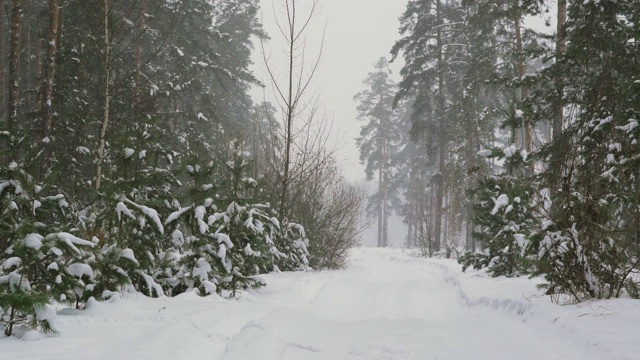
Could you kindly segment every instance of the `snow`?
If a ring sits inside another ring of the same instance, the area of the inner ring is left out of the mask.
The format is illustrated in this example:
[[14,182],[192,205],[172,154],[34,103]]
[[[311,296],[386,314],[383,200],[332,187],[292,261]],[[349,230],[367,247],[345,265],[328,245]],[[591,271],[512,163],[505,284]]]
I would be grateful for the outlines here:
[[212,283],[214,282],[206,281],[202,281],[203,285],[207,294],[214,294],[217,288],[216,284]]
[[510,158],[511,157],[518,152],[517,151],[516,147],[513,144],[508,147],[502,150],[506,158]]
[[509,197],[505,194],[501,194],[497,199],[493,198],[492,199],[494,202],[494,207],[492,210],[491,214],[493,215],[497,214],[500,209],[501,208],[508,205],[509,203]]
[[121,258],[125,258],[131,261],[136,264],[139,264],[138,260],[135,257],[134,253],[132,249],[126,248],[128,249],[125,249],[121,250],[120,254],[119,254]]
[[24,241],[24,245],[37,251],[38,250],[43,246],[42,242],[45,238],[43,236],[38,234],[33,233],[25,236]]
[[144,214],[152,220],[157,227],[158,231],[162,234],[164,234],[164,228],[156,210],[150,208],[143,205],[140,205],[135,203],[130,200],[126,199],[126,202],[132,205],[137,208]]
[[80,251],[75,245],[94,247],[95,245],[93,242],[87,241],[79,238],[71,234],[64,232],[56,233],[50,234],[46,236],[46,240],[58,239],[67,245],[70,249],[76,253],[80,254]]
[[193,273],[193,277],[195,278],[199,278],[201,282],[207,281],[208,277],[208,273],[212,271],[212,268],[208,262],[204,258],[200,258],[199,260],[198,258],[197,266],[194,268]]
[[77,152],[81,154],[90,154],[90,150],[86,147],[80,146],[79,145],[76,149]]
[[197,220],[199,231],[202,234],[206,234],[209,230],[209,226],[204,220],[204,219],[206,212],[206,208],[203,206],[197,206],[195,209],[195,215],[194,215]]
[[42,206],[41,202],[37,200],[33,200],[32,210],[34,217],[36,214],[36,210]]
[[158,297],[164,296],[164,293],[162,287],[154,281],[154,279],[150,276],[141,271],[138,271],[137,274],[142,277],[146,284],[149,292],[149,296],[153,295],[152,290]]
[[218,240],[218,243],[224,243],[230,249],[234,247],[233,243],[232,243],[230,238],[228,235],[221,233],[217,233],[219,234],[215,234],[212,236]]
[[134,149],[129,148],[125,148],[123,151],[124,158],[127,159],[134,155],[135,151]]
[[483,157],[487,157],[492,155],[492,150],[485,149],[477,152],[477,155]]
[[35,330],[30,330],[25,333],[22,336],[21,340],[24,341],[37,341],[41,339],[42,339],[42,334],[39,332]]
[[67,268],[67,272],[71,275],[72,275],[80,279],[84,276],[86,276],[91,279],[95,278],[94,277],[94,273],[92,268],[88,264],[78,263],[73,263],[75,264],[70,264]]
[[17,257],[11,257],[4,261],[3,268],[6,270],[10,269],[14,267],[19,267],[22,263],[22,262],[21,258]]
[[173,231],[171,235],[172,239],[172,244],[175,246],[179,247],[183,245],[185,241],[184,236],[181,231],[180,231],[177,229]]
[[4,182],[0,182],[0,193],[2,193],[6,187],[7,189],[11,184],[11,182],[7,181],[2,181]]
[[48,305],[45,305],[40,307],[36,307],[36,318],[41,321],[47,321],[52,329],[56,331],[56,323],[57,315],[56,311],[53,307]]
[[182,208],[181,209],[170,214],[167,218],[164,223],[164,225],[166,225],[176,220],[183,214],[191,209],[192,209],[193,206],[191,206]]
[[230,263],[226,261],[226,257],[227,249],[225,245],[226,244],[220,244],[219,247],[218,252],[217,254],[221,261],[224,266],[227,273],[230,273],[231,271]]
[[[79,359],[196,359],[234,360],[243,359],[320,360],[347,359],[352,360],[413,359],[468,360],[553,359],[584,360],[609,359],[614,360],[635,359],[640,350],[636,327],[640,319],[640,301],[625,299],[594,301],[575,305],[554,303],[536,287],[540,279],[516,278],[489,278],[483,271],[462,273],[456,261],[418,258],[404,251],[387,249],[354,249],[351,254],[351,264],[347,270],[269,274],[262,276],[268,284],[265,288],[248,292],[239,290],[237,300],[215,296],[200,297],[193,291],[174,297],[149,298],[141,294],[121,295],[115,292],[109,301],[101,302],[90,300],[85,311],[59,306],[56,323],[60,336],[42,338],[36,347],[13,338],[0,338],[3,359]],[[210,291],[215,284],[204,283],[205,290]]]
[[116,206],[116,210],[119,222],[121,219],[121,217],[123,213],[127,216],[135,220],[135,217],[131,212],[126,206],[123,202],[118,202]]
[[629,119],[629,121],[627,125],[623,126],[617,126],[616,128],[620,130],[622,130],[626,132],[631,132],[636,128],[638,127],[638,121],[634,119]]

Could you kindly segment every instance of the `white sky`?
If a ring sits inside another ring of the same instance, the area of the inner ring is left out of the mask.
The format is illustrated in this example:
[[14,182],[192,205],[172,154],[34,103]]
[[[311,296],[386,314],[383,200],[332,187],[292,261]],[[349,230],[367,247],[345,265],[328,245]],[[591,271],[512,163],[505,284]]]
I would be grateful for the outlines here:
[[[333,118],[333,138],[337,142],[339,159],[343,165],[345,175],[351,180],[357,181],[364,180],[364,168],[359,161],[359,151],[355,142],[362,124],[357,121],[353,96],[364,88],[362,82],[380,57],[385,56],[389,57],[391,47],[398,38],[399,18],[405,9],[407,0],[320,0],[321,8],[309,29],[307,40],[307,63],[317,56],[325,26],[326,30],[321,62],[313,84],[313,92],[318,92],[327,115]],[[285,60],[284,44],[274,20],[274,5],[276,15],[282,17],[282,0],[261,0],[263,24],[271,39],[267,44],[267,52],[281,75],[287,66],[277,64]],[[258,46],[254,55],[254,71],[259,79],[268,84],[268,80]],[[257,100],[264,96],[274,102],[271,88],[268,85],[264,92],[258,88],[254,93]],[[395,75],[400,71],[400,58],[397,64],[392,65]],[[309,4],[312,0],[298,0],[300,6]]]

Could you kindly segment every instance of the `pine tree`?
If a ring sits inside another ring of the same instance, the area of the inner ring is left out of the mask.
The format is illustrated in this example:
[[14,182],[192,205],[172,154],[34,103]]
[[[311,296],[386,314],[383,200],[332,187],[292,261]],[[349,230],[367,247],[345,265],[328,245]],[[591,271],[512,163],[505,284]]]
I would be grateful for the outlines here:
[[366,164],[365,172],[369,181],[373,180],[373,174],[377,173],[378,191],[370,198],[369,205],[370,213],[377,215],[378,219],[378,247],[388,247],[388,219],[392,212],[391,201],[398,196],[392,193],[393,189],[391,183],[394,170],[391,157],[391,150],[399,140],[398,119],[397,113],[393,108],[393,98],[397,87],[390,77],[391,73],[386,59],[381,57],[375,65],[375,72],[370,73],[364,83],[368,88],[356,95],[353,99],[357,102],[358,120],[368,122],[362,127],[357,143],[360,149],[360,161]]

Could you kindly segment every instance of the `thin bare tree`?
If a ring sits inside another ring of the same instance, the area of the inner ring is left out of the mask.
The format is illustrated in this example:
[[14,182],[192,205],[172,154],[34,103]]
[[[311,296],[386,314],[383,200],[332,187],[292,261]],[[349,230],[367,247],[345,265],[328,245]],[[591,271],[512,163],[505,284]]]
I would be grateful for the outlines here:
[[316,113],[317,107],[312,100],[305,98],[319,65],[324,43],[324,35],[323,35],[318,55],[310,64],[306,64],[306,41],[305,37],[312,20],[317,14],[319,10],[319,0],[312,0],[305,13],[300,13],[300,0],[282,0],[279,5],[285,15],[284,21],[277,16],[275,4],[273,10],[278,28],[286,44],[287,67],[285,80],[281,81],[277,75],[275,66],[271,64],[269,56],[265,49],[265,42],[261,41],[262,56],[280,108],[284,117],[284,148],[282,172],[280,176],[280,193],[278,210],[282,216],[286,218],[289,212],[292,162],[292,154],[296,132],[296,123],[301,123],[300,129],[310,124]]

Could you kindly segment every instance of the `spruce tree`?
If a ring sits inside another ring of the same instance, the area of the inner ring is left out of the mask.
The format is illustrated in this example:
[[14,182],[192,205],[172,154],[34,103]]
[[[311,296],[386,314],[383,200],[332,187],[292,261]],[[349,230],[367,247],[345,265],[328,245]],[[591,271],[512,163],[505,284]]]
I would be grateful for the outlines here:
[[[34,329],[40,329],[45,332],[55,332],[54,313],[47,307],[54,302],[73,303],[79,300],[84,290],[90,287],[94,277],[94,272],[89,263],[92,248],[95,244],[77,237],[79,231],[75,226],[75,211],[58,189],[45,178],[44,182],[38,182],[31,172],[38,165],[38,156],[27,150],[27,159],[16,158],[8,166],[0,165],[0,249],[0,320],[7,336],[11,336],[17,324],[25,324]],[[9,146],[9,151],[19,153],[18,149],[24,149],[28,144],[26,136],[19,137],[16,132],[2,132],[0,136]]]

